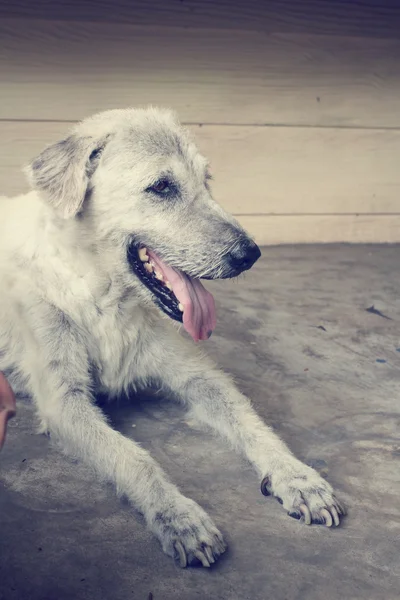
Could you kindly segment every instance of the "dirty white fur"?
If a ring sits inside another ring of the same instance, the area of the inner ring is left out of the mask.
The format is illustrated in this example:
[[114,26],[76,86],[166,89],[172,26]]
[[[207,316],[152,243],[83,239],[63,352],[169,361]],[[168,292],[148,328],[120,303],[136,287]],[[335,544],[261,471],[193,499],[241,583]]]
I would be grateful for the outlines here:
[[[198,505],[180,493],[145,450],[110,427],[93,399],[95,389],[113,396],[131,387],[156,382],[186,405],[198,420],[211,427],[248,458],[260,477],[269,476],[268,490],[280,498],[287,511],[330,522],[324,510],[334,506],[333,519],[341,512],[329,484],[295,458],[280,439],[260,419],[226,374],[217,369],[193,343],[182,337],[169,319],[155,306],[150,292],[140,283],[127,262],[127,247],[134,238],[154,250],[169,264],[193,276],[226,277],[226,255],[248,235],[211,197],[207,180],[207,163],[171,112],[153,109],[141,110],[128,109],[104,112],[77,125],[67,139],[46,149],[27,169],[34,191],[21,197],[0,199],[0,370],[4,370],[16,392],[33,396],[42,425],[69,452],[85,461],[116,486],[143,514],[167,554],[178,556],[182,565],[199,559],[206,567],[226,549],[221,535],[206,513]],[[147,188],[164,176],[176,182],[177,196],[163,200],[150,195]]]

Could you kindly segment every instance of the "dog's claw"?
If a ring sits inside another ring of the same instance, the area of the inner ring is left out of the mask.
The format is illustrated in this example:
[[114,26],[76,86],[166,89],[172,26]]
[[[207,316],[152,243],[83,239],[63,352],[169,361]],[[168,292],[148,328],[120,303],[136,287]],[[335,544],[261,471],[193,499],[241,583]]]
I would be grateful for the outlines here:
[[270,481],[268,477],[266,477],[262,480],[261,485],[261,493],[265,496],[267,496],[271,495],[270,490],[269,492],[268,486],[270,485]]
[[225,552],[227,547],[225,543],[222,538],[221,538],[217,535],[214,536],[215,543],[219,552],[219,554],[223,554]]
[[185,568],[187,567],[187,558],[186,553],[182,544],[178,541],[176,541],[174,545],[174,547],[178,555],[180,567]]
[[331,506],[330,508],[330,512],[333,518],[334,523],[336,527],[338,527],[340,523],[340,519],[338,513],[338,512],[334,506]]
[[328,527],[330,527],[333,525],[333,521],[332,516],[328,510],[324,508],[322,508],[320,512],[321,516],[323,517],[325,521],[325,525]]
[[342,516],[346,516],[347,512],[346,507],[339,501],[335,498],[337,509],[338,514]]
[[204,553],[200,551],[194,551],[194,555],[201,563],[203,567],[209,568],[210,566],[210,562],[208,561],[206,556],[205,553]]
[[213,555],[212,551],[208,546],[204,546],[203,551],[206,556],[209,563],[212,564],[215,562],[215,559]]
[[304,523],[307,525],[311,525],[312,522],[311,515],[310,511],[307,505],[303,504],[302,503],[299,507],[300,512],[301,511],[304,516]]

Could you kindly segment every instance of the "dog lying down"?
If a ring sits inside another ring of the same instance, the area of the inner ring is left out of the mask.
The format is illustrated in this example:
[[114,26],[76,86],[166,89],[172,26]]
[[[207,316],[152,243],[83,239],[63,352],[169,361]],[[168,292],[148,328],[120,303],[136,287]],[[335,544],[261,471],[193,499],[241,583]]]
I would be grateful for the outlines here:
[[227,549],[222,535],[207,513],[194,501],[184,496],[145,450],[110,427],[94,401],[95,391],[117,397],[123,391],[156,383],[190,410],[192,417],[215,431],[250,461],[260,479],[263,494],[276,496],[290,516],[305,522],[338,526],[344,511],[328,483],[311,468],[300,462],[252,409],[249,401],[191,340],[179,334],[173,322],[181,323],[194,342],[208,339],[216,324],[214,299],[200,281],[236,277],[256,263],[261,251],[241,226],[212,199],[207,162],[170,111],[149,108],[106,111],[77,124],[67,138],[45,149],[26,169],[34,191],[15,198],[0,199],[0,278],[3,286],[0,301],[0,364],[15,392],[33,397],[42,427],[70,453],[92,466],[139,510],[167,553],[183,566],[200,563],[207,568]]

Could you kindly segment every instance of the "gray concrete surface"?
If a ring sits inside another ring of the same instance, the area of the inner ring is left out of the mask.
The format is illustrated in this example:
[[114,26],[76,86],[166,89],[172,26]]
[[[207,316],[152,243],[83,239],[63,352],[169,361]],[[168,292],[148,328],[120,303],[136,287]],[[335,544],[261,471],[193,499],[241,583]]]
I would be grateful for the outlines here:
[[[208,345],[210,353],[235,376],[242,390],[251,396],[259,413],[269,421],[302,459],[320,468],[349,504],[349,514],[343,526],[333,531],[318,526],[308,527],[288,517],[276,501],[260,496],[259,482],[247,464],[209,434],[194,429],[178,406],[166,400],[141,397],[112,408],[111,416],[117,428],[141,442],[163,466],[186,495],[191,496],[207,510],[226,535],[230,550],[214,568],[181,570],[164,554],[135,511],[114,496],[113,489],[97,481],[86,467],[69,460],[50,447],[47,438],[34,435],[33,411],[28,402],[20,401],[18,417],[11,423],[9,438],[0,459],[0,600],[147,600],[151,591],[155,600],[217,599],[222,600],[357,600],[394,600],[400,597],[400,428],[400,247],[313,246],[264,249],[263,257],[252,271],[239,281],[211,283],[219,308],[219,328]],[[387,317],[365,310],[373,306]]]

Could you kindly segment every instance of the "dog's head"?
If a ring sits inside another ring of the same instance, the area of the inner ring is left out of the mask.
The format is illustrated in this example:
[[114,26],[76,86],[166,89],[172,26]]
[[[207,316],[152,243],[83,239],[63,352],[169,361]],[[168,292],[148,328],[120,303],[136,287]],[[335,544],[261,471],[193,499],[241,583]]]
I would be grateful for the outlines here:
[[205,289],[199,280],[235,277],[252,266],[261,254],[259,248],[231,215],[225,212],[211,197],[208,164],[171,112],[157,109],[133,110],[135,109],[107,111],[91,117],[75,127],[70,137],[46,149],[27,169],[31,182],[42,194],[57,215],[66,219],[88,220],[98,240],[107,240],[123,248],[123,255],[132,277],[151,300],[173,319],[183,322],[186,329],[195,340],[208,338],[215,325],[215,309],[212,297]]

